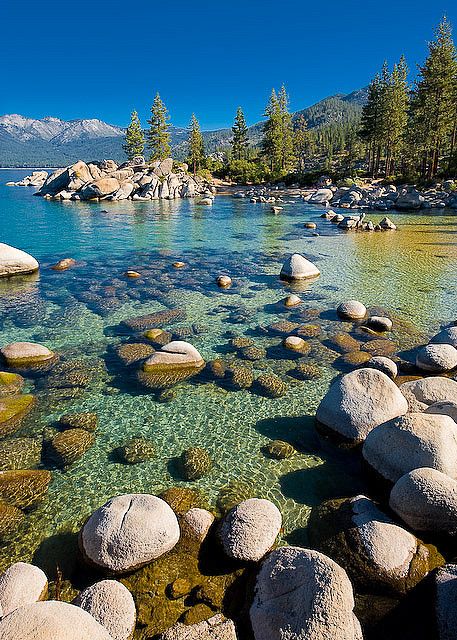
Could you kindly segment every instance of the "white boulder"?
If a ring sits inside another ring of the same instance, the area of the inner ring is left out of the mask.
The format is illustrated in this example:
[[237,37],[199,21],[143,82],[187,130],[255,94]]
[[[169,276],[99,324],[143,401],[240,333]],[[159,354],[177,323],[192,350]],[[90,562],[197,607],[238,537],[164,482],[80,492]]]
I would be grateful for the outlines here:
[[15,275],[20,275],[33,273],[39,269],[39,264],[36,259],[27,253],[4,243],[0,243],[0,277],[7,277]]
[[160,635],[160,640],[237,640],[237,636],[234,624],[232,620],[224,618],[221,614],[217,614],[206,620],[195,624],[189,625],[178,623]]
[[438,402],[455,402],[457,397],[457,382],[448,378],[439,376],[435,376],[407,382],[401,384],[400,389],[405,398],[407,399],[410,411],[425,411],[427,407]]
[[0,608],[4,617],[16,609],[44,599],[47,595],[48,585],[47,577],[41,569],[33,565],[22,562],[17,562],[12,565],[4,572],[0,576]]
[[434,344],[430,343],[419,350],[416,359],[416,367],[425,371],[436,372],[436,373],[449,371],[457,367],[457,349],[450,344]]
[[366,316],[367,310],[365,306],[360,302],[356,300],[350,300],[340,304],[337,309],[337,313],[339,317],[343,319],[352,321],[362,319]]
[[280,278],[288,281],[301,280],[312,278],[314,278],[320,275],[319,269],[312,263],[305,258],[300,254],[295,253],[287,258],[282,267],[280,274]]

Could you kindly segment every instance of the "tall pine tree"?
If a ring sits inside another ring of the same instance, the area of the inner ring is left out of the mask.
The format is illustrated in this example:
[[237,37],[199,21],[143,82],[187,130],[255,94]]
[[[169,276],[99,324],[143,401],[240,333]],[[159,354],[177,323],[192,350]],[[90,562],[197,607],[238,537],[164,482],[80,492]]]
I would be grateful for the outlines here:
[[131,119],[126,131],[123,147],[128,159],[131,160],[135,157],[143,154],[145,143],[144,135],[142,130],[140,121],[137,112],[134,110],[131,115]]
[[367,101],[362,110],[360,137],[367,143],[368,153],[368,170],[371,176],[375,176],[379,168],[381,139],[382,135],[381,127],[382,115],[382,83],[380,75],[376,73],[368,88],[368,96]]
[[422,177],[433,178],[438,170],[441,155],[450,156],[452,152],[456,134],[457,60],[456,51],[452,38],[451,27],[447,19],[443,18],[435,33],[435,39],[428,44],[429,51],[428,56],[423,66],[419,68],[420,74],[415,85],[411,105],[411,115],[410,130],[413,142],[418,148],[421,158],[421,165],[420,169]]
[[232,148],[232,155],[235,160],[241,160],[246,159],[248,144],[248,131],[243,111],[241,107],[238,107],[233,127],[232,128],[233,135]]
[[171,152],[170,145],[169,120],[169,115],[167,110],[158,93],[157,93],[151,108],[151,117],[148,121],[150,127],[147,133],[147,138],[150,155],[150,160],[162,160],[170,156]]
[[281,133],[280,146],[281,168],[284,172],[289,170],[292,168],[294,160],[293,134],[292,117],[289,111],[289,98],[284,85],[283,84],[278,95],[278,99],[281,121]]
[[197,171],[202,165],[205,158],[203,137],[201,133],[200,126],[196,117],[195,114],[192,114],[189,129],[189,137],[188,141],[189,155],[189,159],[193,169],[193,173],[195,177]]
[[267,119],[263,126],[262,151],[272,171],[277,170],[281,162],[281,115],[278,97],[275,90],[272,89],[269,101],[266,107],[264,115]]
[[312,135],[308,128],[308,123],[304,115],[300,114],[296,119],[294,128],[293,137],[294,152],[297,163],[297,168],[298,172],[304,172],[306,160],[312,151]]

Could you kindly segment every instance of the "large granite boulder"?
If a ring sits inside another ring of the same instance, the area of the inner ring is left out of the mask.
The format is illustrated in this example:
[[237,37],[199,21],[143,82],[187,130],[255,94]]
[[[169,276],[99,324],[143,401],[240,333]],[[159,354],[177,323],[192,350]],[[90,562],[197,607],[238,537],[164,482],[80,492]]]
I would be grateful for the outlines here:
[[179,622],[159,636],[159,640],[237,640],[236,630],[232,620],[225,618],[220,614],[217,614],[208,619],[194,624],[184,624]]
[[172,549],[179,540],[180,532],[177,519],[173,511],[165,501],[155,496],[146,494],[126,494],[111,499],[91,515],[83,527],[80,536],[80,545],[83,555],[87,561],[112,573],[124,573],[145,565]]
[[75,599],[73,603],[86,611],[109,632],[113,640],[130,640],[135,629],[136,619],[136,609],[134,600],[130,592],[124,585],[117,581],[113,580],[103,580],[84,589]]
[[40,344],[28,342],[15,342],[6,345],[0,349],[0,353],[8,366],[13,367],[26,367],[31,366],[52,360],[55,356],[53,352],[45,346]]
[[280,512],[274,504],[266,499],[251,498],[242,502],[230,510],[225,516],[220,525],[218,534],[225,553],[232,558],[244,561],[259,561],[273,546],[282,526],[282,517]]
[[321,188],[316,191],[309,197],[308,201],[311,203],[320,204],[324,204],[332,199],[334,194],[332,190],[327,188]]
[[345,571],[331,559],[317,551],[294,547],[282,547],[269,554],[262,564],[256,580],[254,599],[249,613],[255,640],[322,640],[326,638],[333,640],[362,640],[360,625],[353,612],[354,602],[352,587]]
[[47,577],[41,569],[33,565],[22,562],[16,562],[0,575],[0,617],[7,615],[16,609],[46,598],[48,587]]
[[456,367],[457,367],[457,349],[450,344],[434,344],[430,343],[419,350],[416,357],[416,365],[419,369],[430,372],[437,373],[450,371]]
[[363,445],[363,456],[367,463],[383,478],[393,483],[408,472],[420,467],[428,467],[436,469],[452,477],[457,479],[457,424],[449,417],[445,415],[434,415],[422,413],[409,413],[377,426],[369,433]]
[[443,330],[437,334],[431,339],[431,343],[440,344],[449,344],[456,348],[457,348],[457,326],[452,326]]
[[39,269],[39,264],[37,260],[26,252],[3,243],[0,243],[0,277],[7,277],[15,275],[21,275],[33,273]]
[[371,368],[363,368],[351,372],[339,378],[333,383],[317,409],[316,418],[319,426],[323,431],[332,435],[343,444],[350,445],[356,445],[362,443],[372,429],[382,423],[406,413],[408,406],[406,400],[392,380],[382,372]]
[[115,193],[120,189],[120,183],[115,177],[105,177],[85,185],[79,192],[80,198],[86,200],[102,198],[106,197]]
[[114,640],[107,630],[96,621],[92,616],[82,609],[67,603],[59,601],[48,601],[44,602],[37,602],[17,609],[0,620],[0,640]]
[[427,407],[438,402],[455,402],[457,397],[457,382],[448,378],[439,376],[435,376],[407,382],[403,383],[400,387],[401,392],[407,400],[410,411],[425,411]]
[[425,414],[436,414],[448,416],[455,422],[457,423],[457,396],[455,402],[438,402],[431,405],[425,410]]
[[300,254],[295,253],[287,258],[282,267],[280,274],[280,278],[287,281],[302,280],[314,278],[320,275],[319,269],[312,263],[305,258]]
[[435,469],[429,468],[418,468],[402,476],[395,484],[390,495],[389,504],[392,510],[410,527],[415,530],[447,534],[457,534],[457,481]]
[[400,210],[413,210],[420,209],[425,200],[421,193],[417,191],[414,187],[408,187],[402,191],[397,199],[395,207]]
[[345,569],[353,582],[362,592],[381,593],[405,593],[412,588],[434,568],[443,563],[443,559],[434,547],[422,544],[415,536],[396,524],[367,497],[360,495],[353,498],[338,499],[326,501],[318,507],[313,508],[309,522],[308,529],[311,544],[320,551],[328,555]]

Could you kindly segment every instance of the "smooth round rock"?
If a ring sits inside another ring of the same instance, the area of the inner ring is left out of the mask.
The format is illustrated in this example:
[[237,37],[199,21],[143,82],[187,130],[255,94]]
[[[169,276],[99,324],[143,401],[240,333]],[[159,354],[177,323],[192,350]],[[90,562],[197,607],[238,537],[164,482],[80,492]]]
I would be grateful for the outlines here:
[[11,343],[1,348],[0,352],[8,365],[13,367],[18,366],[42,362],[52,359],[54,356],[53,352],[45,346],[39,344],[28,342],[14,342],[16,343]]
[[39,264],[35,258],[27,253],[4,243],[0,243],[0,277],[8,277],[16,275],[22,275],[32,273],[39,269]]
[[284,339],[283,344],[285,348],[290,350],[299,352],[306,348],[307,343],[304,339],[297,336],[289,336]]
[[297,306],[303,302],[301,298],[297,295],[295,294],[291,294],[284,299],[284,305],[287,307],[293,307]]
[[47,577],[41,569],[31,564],[22,562],[18,562],[13,564],[0,575],[0,608],[4,617],[16,609],[46,598],[48,587]]
[[282,267],[280,274],[281,279],[290,281],[314,278],[320,275],[320,271],[315,265],[300,254],[295,253],[287,258]]
[[420,467],[430,467],[455,478],[457,477],[457,425],[450,417],[443,415],[430,415],[423,413],[409,413],[375,427],[368,435],[363,445],[363,456],[367,463],[379,474],[387,480],[394,483],[406,473]]
[[351,321],[358,320],[365,318],[367,311],[366,307],[360,302],[355,300],[350,300],[340,304],[337,309],[337,313],[340,318]]
[[197,349],[190,344],[184,341],[173,341],[163,346],[161,350],[154,353],[145,361],[143,368],[145,372],[153,371],[161,368],[186,366],[197,367],[203,366],[204,361]]
[[59,271],[64,271],[76,265],[76,260],[75,260],[71,258],[65,258],[60,260],[57,263],[51,267],[52,270]]
[[130,640],[135,629],[136,619],[136,610],[134,600],[129,590],[120,582],[113,580],[103,580],[86,588],[74,599],[73,603],[88,613],[109,632],[113,640]]
[[250,618],[255,640],[301,640],[362,640],[360,626],[353,613],[354,601],[352,586],[345,571],[331,559],[317,551],[296,547],[285,547],[278,549],[269,554],[262,564],[256,580],[254,599],[250,611]]
[[454,402],[457,397],[457,382],[449,378],[438,376],[434,376],[403,383],[400,387],[402,393],[408,401],[409,411],[425,411],[427,407],[438,402]]
[[172,549],[179,540],[180,532],[176,515],[165,501],[155,496],[147,494],[127,494],[113,498],[93,513],[82,528],[80,541],[83,553],[88,561],[113,573],[123,573],[145,565]]
[[38,602],[15,610],[0,621],[0,640],[114,640],[107,630],[95,620],[92,616],[82,609],[73,605],[59,601],[48,601],[44,602]]
[[343,443],[354,445],[363,442],[370,431],[375,427],[382,423],[406,413],[408,406],[407,402],[396,385],[383,372],[369,368],[363,368],[351,372],[339,378],[333,383],[317,409],[316,416],[317,421],[326,427],[333,433],[343,439]]
[[457,481],[435,469],[426,467],[414,469],[400,478],[393,487],[390,495],[389,506],[406,524],[414,530],[448,534],[457,534]]
[[259,560],[271,549],[282,526],[282,517],[280,512],[274,504],[268,500],[255,498],[250,498],[231,509],[224,518],[220,526],[218,534],[225,552],[230,557],[238,560],[255,562]]
[[235,626],[232,620],[224,618],[223,614],[216,614],[208,619],[192,624],[186,624],[179,622],[174,625],[159,636],[159,640],[237,640],[238,637]]
[[219,287],[223,288],[227,288],[228,287],[232,284],[232,280],[229,276],[225,275],[219,275],[217,279],[217,283]]
[[365,325],[371,329],[378,332],[387,332],[391,331],[393,327],[393,323],[391,319],[387,317],[379,316],[371,316],[366,320]]
[[398,374],[398,368],[395,362],[389,358],[384,356],[374,356],[368,360],[365,365],[366,367],[376,369],[382,372],[392,379],[396,378]]
[[215,519],[211,513],[205,509],[195,507],[190,509],[183,514],[180,521],[182,536],[188,539],[194,540],[200,543],[205,539]]
[[456,402],[438,402],[431,405],[426,409],[425,414],[437,414],[449,416],[451,418],[457,423],[457,396],[456,398]]
[[430,343],[443,344],[449,344],[456,348],[457,348],[457,326],[452,326],[443,330],[437,334],[431,339]]
[[416,357],[416,366],[424,371],[437,372],[435,373],[450,371],[456,367],[457,367],[457,349],[449,344],[428,344],[420,349]]

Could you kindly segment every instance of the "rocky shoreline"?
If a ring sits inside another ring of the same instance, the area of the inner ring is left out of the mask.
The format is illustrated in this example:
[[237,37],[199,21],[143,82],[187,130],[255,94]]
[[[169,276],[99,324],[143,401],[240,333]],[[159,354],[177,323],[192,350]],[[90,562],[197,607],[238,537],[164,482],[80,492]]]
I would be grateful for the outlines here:
[[[259,496],[241,496],[235,491],[212,509],[198,492],[185,487],[172,487],[159,495],[131,493],[115,496],[95,510],[80,527],[74,562],[86,577],[83,588],[53,576],[51,582],[39,566],[18,562],[0,575],[0,637],[5,640],[34,636],[34,628],[44,629],[39,640],[80,640],[82,631],[95,640],[125,640],[154,637],[163,640],[226,640],[300,638],[343,640],[382,637],[403,638],[402,625],[424,626],[421,614],[412,624],[406,607],[418,606],[436,631],[433,635],[414,635],[421,640],[448,638],[447,630],[453,627],[457,569],[453,562],[457,529],[457,326],[447,326],[425,344],[417,344],[407,359],[389,336],[397,320],[369,309],[360,301],[348,299],[326,313],[333,313],[336,330],[319,345],[340,358],[347,370],[335,379],[316,410],[316,430],[323,442],[351,453],[365,469],[366,494],[347,495],[314,505],[308,527],[309,546],[278,546],[283,517],[274,502]],[[185,309],[172,308],[122,321],[123,339],[116,350],[125,375],[166,402],[175,385],[188,378],[220,385],[233,392],[248,388],[273,400],[286,394],[287,385],[279,375],[262,373],[255,378],[247,363],[266,358],[266,351],[249,336],[232,336],[228,345],[247,366],[241,366],[228,355],[206,363],[191,341],[197,330],[173,329],[173,324],[186,319]],[[0,536],[6,539],[26,521],[28,512],[44,499],[52,479],[52,470],[35,467],[42,456],[54,466],[65,470],[88,452],[96,437],[97,413],[62,414],[58,427],[48,428],[38,449],[34,439],[18,438],[2,440],[4,466],[0,471]],[[4,370],[1,374],[0,436],[15,435],[34,403],[34,395],[23,393],[24,378],[38,376],[51,392],[85,384],[84,370],[72,367],[56,352],[41,344],[18,342],[0,348]],[[320,333],[317,317],[303,307],[302,321],[281,320],[261,329],[280,342],[274,347],[277,360],[290,361],[294,375],[306,380],[320,373],[305,360]],[[319,268],[298,253],[285,258],[279,277],[295,286],[319,277]],[[183,478],[190,482],[210,473],[214,462],[205,450],[194,446],[184,451],[179,462]],[[136,464],[155,456],[154,445],[143,437],[126,442],[118,454],[125,464]],[[291,442],[271,441],[267,455],[276,460],[295,455]],[[300,309],[303,302],[295,292],[277,303],[282,309]],[[125,272],[125,282],[141,283],[143,273]],[[392,611],[396,614],[397,635],[388,635]],[[230,279],[215,287],[236,287],[236,277]],[[186,268],[185,262],[172,263],[175,274]],[[426,605],[417,590],[419,585],[426,593]],[[68,266],[77,276],[77,263]]]

